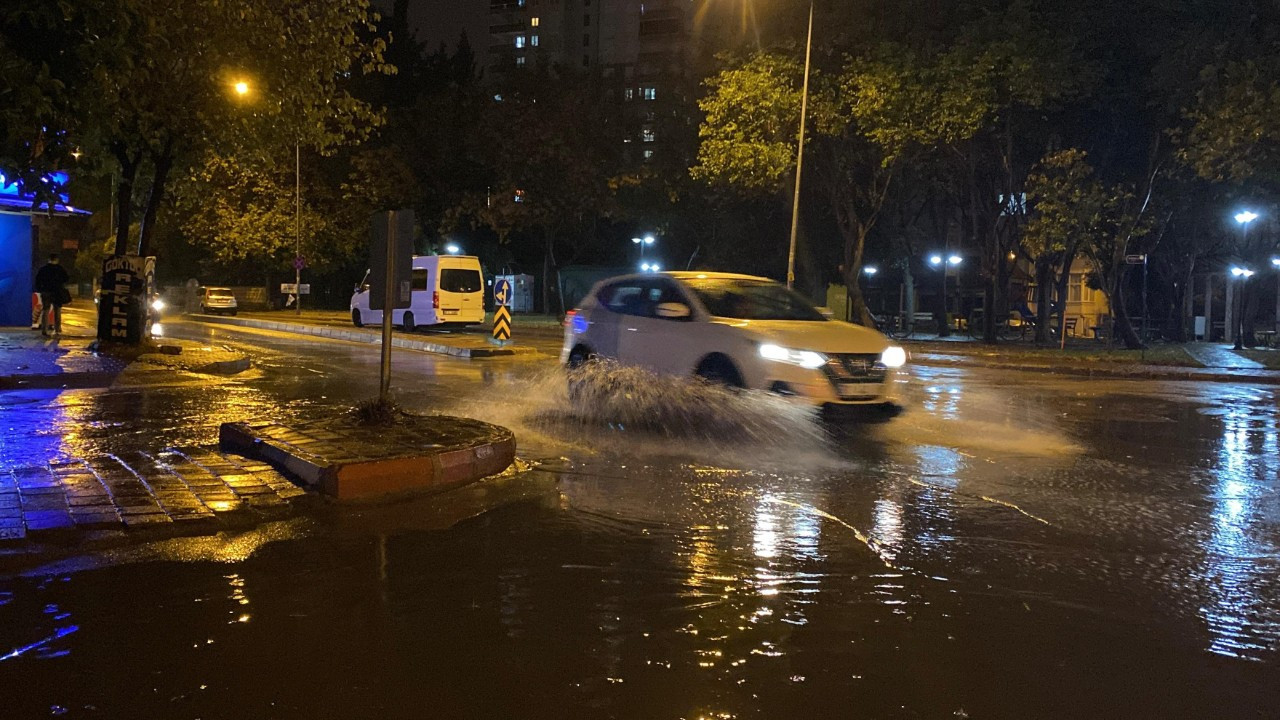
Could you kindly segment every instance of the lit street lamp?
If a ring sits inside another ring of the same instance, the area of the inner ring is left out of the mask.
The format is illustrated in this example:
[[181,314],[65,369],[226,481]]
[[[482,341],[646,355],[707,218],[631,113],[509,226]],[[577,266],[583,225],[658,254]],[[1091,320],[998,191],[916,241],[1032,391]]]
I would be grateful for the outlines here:
[[1233,323],[1234,341],[1234,350],[1243,349],[1243,314],[1244,304],[1243,300],[1244,288],[1244,283],[1255,274],[1255,270],[1236,266],[1230,269],[1231,274],[1242,282],[1240,290],[1236,293],[1235,302],[1236,311]]
[[963,261],[960,256],[953,254],[947,257],[944,265],[944,257],[939,254],[930,255],[929,262],[936,268],[941,267],[941,304],[942,310],[939,336],[949,336],[950,332],[949,324],[947,320],[948,309],[947,292],[947,275],[951,266],[957,266]]
[[461,248],[456,244],[451,243],[446,246],[445,250],[448,254],[455,255],[460,254]]
[[[295,269],[295,315],[301,315],[301,292],[300,273],[304,261],[300,253],[300,143],[295,140],[295,256],[293,264]],[[242,98],[247,98],[252,89],[249,83],[245,80],[238,80],[233,83],[233,88],[236,95]]]

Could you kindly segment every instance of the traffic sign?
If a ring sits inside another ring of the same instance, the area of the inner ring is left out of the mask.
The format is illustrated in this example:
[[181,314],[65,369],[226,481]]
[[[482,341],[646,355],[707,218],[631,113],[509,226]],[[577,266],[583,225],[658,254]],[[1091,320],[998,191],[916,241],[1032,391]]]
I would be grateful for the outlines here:
[[510,306],[512,297],[510,280],[505,278],[501,278],[495,281],[494,288],[495,305],[500,306]]
[[1133,255],[1126,255],[1125,260],[1126,264],[1133,265],[1144,265],[1147,261],[1147,254],[1135,254]]
[[287,294],[291,295],[295,294],[308,295],[310,294],[310,284],[281,283],[280,288],[280,292],[283,294]]
[[499,341],[508,341],[511,337],[511,317],[509,308],[505,305],[498,305],[494,313],[493,338]]
[[300,255],[294,258],[293,266],[297,270],[302,270],[306,265],[305,258]]

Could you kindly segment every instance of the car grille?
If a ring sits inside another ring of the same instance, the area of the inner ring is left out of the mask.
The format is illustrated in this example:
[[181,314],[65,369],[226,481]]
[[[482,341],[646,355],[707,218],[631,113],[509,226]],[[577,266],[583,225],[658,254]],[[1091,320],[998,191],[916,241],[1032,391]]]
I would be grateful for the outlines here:
[[829,359],[824,369],[832,383],[836,385],[838,390],[840,385],[853,384],[883,383],[887,374],[887,368],[880,363],[879,354],[872,353],[868,354],[828,354]]

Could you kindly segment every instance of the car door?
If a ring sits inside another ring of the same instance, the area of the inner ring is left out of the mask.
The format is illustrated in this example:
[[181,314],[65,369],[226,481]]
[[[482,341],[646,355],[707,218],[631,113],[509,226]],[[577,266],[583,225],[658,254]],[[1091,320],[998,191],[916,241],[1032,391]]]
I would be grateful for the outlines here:
[[619,356],[623,362],[666,374],[685,374],[690,340],[696,333],[692,316],[677,318],[659,317],[658,305],[677,302],[693,309],[688,299],[672,279],[655,277],[640,281],[639,301],[627,305],[628,311],[619,318]]
[[596,307],[590,310],[588,317],[589,326],[586,335],[586,341],[594,353],[605,358],[615,359],[624,363],[629,362],[619,355],[619,335],[621,322],[630,316],[636,304],[640,302],[643,291],[643,281],[639,279],[625,279],[606,284],[598,290],[595,297]]

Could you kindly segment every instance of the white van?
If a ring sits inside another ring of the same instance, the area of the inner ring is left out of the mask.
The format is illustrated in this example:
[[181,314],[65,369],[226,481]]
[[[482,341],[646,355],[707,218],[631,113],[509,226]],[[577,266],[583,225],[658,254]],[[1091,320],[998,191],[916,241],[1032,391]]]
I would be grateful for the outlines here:
[[[479,324],[485,321],[484,284],[480,263],[475,256],[432,255],[413,257],[411,307],[393,310],[392,321],[407,331],[422,326]],[[382,310],[370,310],[368,272],[350,301],[352,323],[358,328],[366,324],[381,324],[383,316]]]

